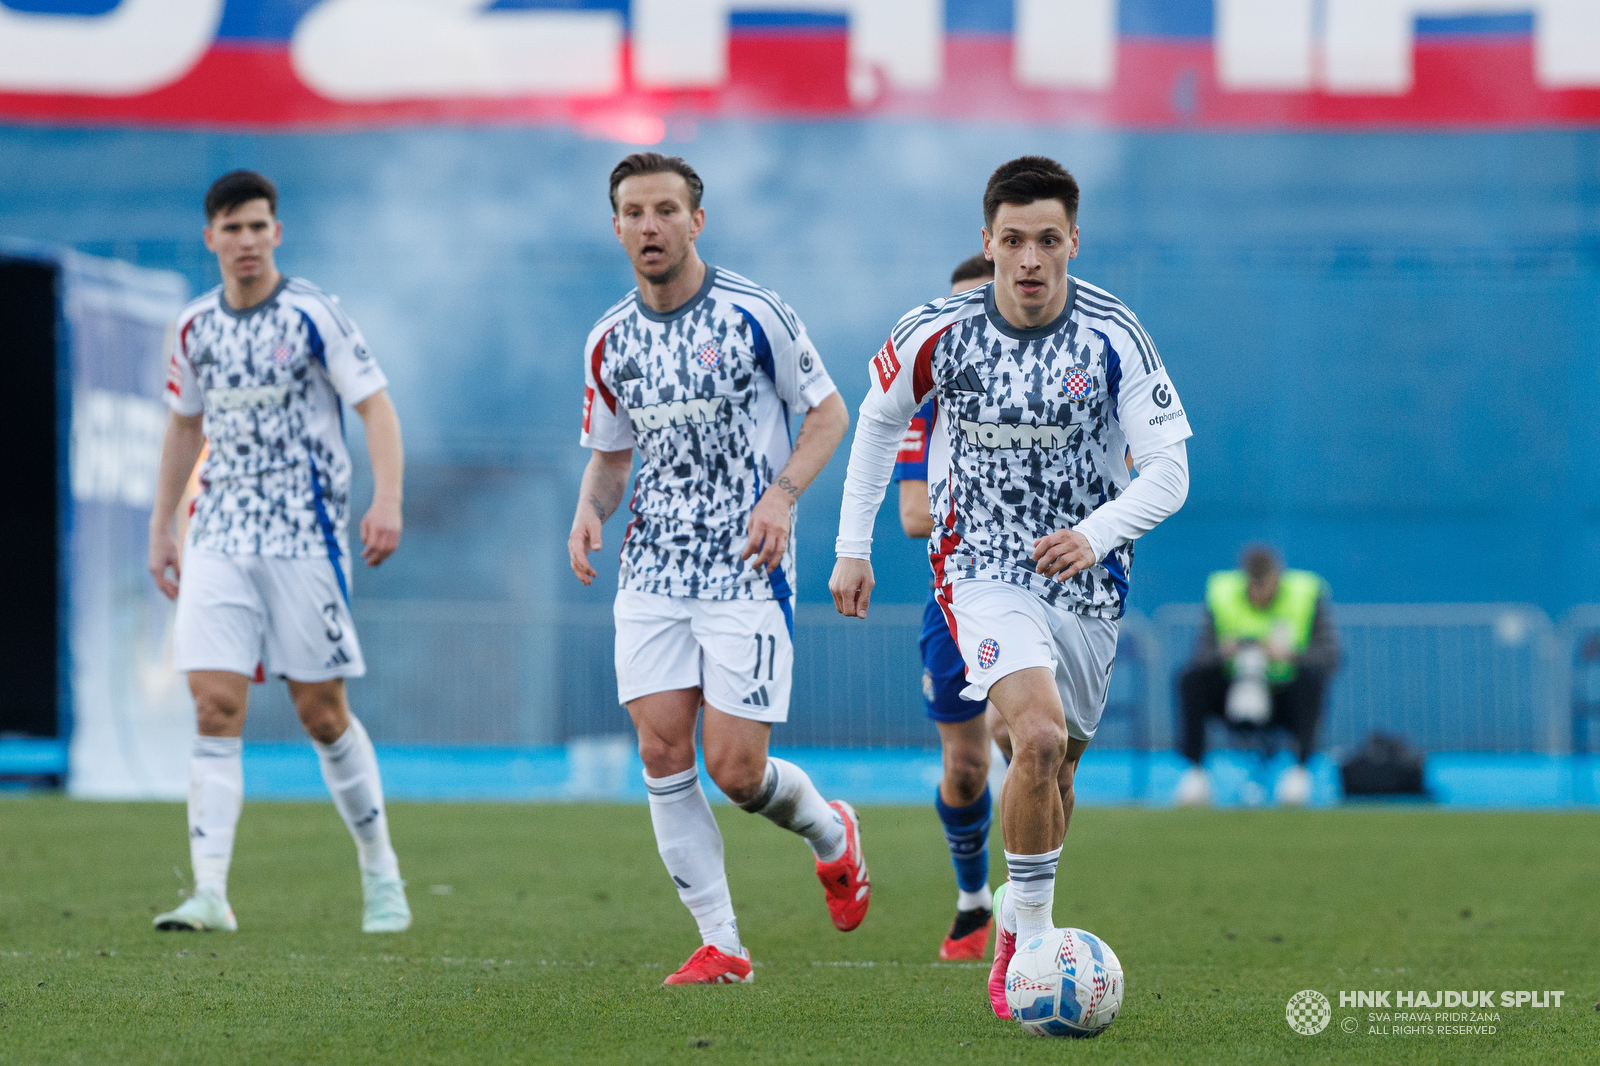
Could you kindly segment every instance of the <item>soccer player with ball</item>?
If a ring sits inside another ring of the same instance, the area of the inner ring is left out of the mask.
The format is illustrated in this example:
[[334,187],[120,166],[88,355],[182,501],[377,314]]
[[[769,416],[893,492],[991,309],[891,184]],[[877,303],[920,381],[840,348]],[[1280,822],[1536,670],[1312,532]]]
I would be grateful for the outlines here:
[[[796,500],[830,458],[848,427],[848,412],[800,321],[775,293],[698,258],[695,243],[705,224],[701,178],[681,158],[639,152],[618,163],[609,180],[615,231],[633,266],[638,288],[602,316],[586,342],[582,444],[592,450],[569,540],[571,567],[585,586],[597,576],[586,557],[601,546],[601,526],[624,499],[635,448],[642,458],[623,541],[615,609],[617,689],[636,727],[658,850],[682,901],[695,918],[704,943],[665,984],[746,983],[754,977],[748,952],[741,942],[725,873],[722,837],[697,777],[695,731],[700,719],[707,771],[730,800],[803,837],[811,849],[834,926],[847,932],[860,924],[869,904],[870,886],[855,813],[846,802],[826,802],[802,769],[767,754],[771,726],[787,719],[792,667],[793,520]],[[790,411],[805,413],[797,439],[790,443]]]
[[[842,615],[866,617],[874,581],[870,558],[872,528],[908,421],[918,405],[935,396],[951,456],[946,478],[929,486],[936,523],[929,547],[940,607],[966,664],[967,699],[993,701],[1008,728],[1014,752],[999,806],[1009,879],[994,896],[1000,927],[988,992],[997,1016],[1011,1017],[1007,971],[1019,994],[1038,977],[1038,952],[1057,937],[1050,974],[1060,992],[1018,1005],[1018,1021],[1038,1031],[1098,1032],[1121,996],[1121,974],[1108,950],[1094,963],[1094,943],[1052,928],[1057,864],[1072,811],[1074,772],[1102,717],[1130,575],[1134,540],[1177,511],[1188,494],[1186,440],[1191,434],[1181,402],[1153,344],[1130,310],[1107,292],[1067,274],[1079,247],[1077,182],[1058,162],[1025,156],[998,167],[984,191],[982,243],[997,272],[993,285],[925,305],[904,316],[873,360],[849,461],[831,591]],[[1095,979],[1061,978],[1071,968]],[[1139,477],[1131,478],[1124,454],[1130,454]]]

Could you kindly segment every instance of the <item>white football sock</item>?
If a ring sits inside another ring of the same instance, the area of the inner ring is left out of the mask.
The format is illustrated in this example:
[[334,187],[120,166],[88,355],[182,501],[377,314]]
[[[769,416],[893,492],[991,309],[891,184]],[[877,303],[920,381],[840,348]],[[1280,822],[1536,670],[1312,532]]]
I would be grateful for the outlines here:
[[1059,847],[1052,851],[1040,854],[1024,855],[1005,852],[1010,884],[1006,900],[1007,906],[1015,909],[1016,933],[1019,943],[1053,929],[1053,903],[1056,871],[1061,851]]
[[325,783],[357,846],[360,867],[363,872],[394,877],[399,875],[398,861],[390,840],[378,766],[372,742],[359,720],[352,713],[346,732],[329,745],[313,740]]
[[188,812],[190,851],[196,891],[212,891],[226,900],[227,880],[237,825],[241,813],[243,780],[240,738],[197,736],[192,749]]
[[712,944],[730,955],[743,954],[724,866],[724,842],[699,781],[697,766],[659,779],[645,774],[651,818],[659,853],[684,905],[696,920],[704,944]]
[[769,757],[762,784],[755,797],[740,806],[746,811],[762,815],[778,825],[803,836],[820,862],[834,862],[844,855],[846,835],[842,817],[828,805],[804,771],[797,766],[784,760]]
[[958,911],[970,911],[979,909],[992,910],[993,895],[992,891],[986,883],[979,891],[969,892],[958,888],[958,900],[957,907]]

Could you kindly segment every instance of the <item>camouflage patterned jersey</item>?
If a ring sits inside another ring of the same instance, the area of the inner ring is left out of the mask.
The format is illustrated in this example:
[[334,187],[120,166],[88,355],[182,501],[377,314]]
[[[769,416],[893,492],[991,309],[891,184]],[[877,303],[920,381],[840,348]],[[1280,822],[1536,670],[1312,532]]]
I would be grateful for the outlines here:
[[937,523],[929,547],[937,584],[944,587],[958,578],[989,578],[1029,589],[1046,601],[1088,615],[1115,618],[1123,613],[1133,553],[1131,542],[1109,552],[1099,564],[1063,583],[1038,577],[1031,554],[1036,539],[1079,523],[1101,504],[1117,498],[1131,482],[1123,457],[1128,449],[1137,458],[1185,440],[1191,432],[1181,403],[1154,346],[1129,309],[1102,289],[1069,277],[1067,305],[1056,321],[1035,329],[1016,329],[995,308],[992,283],[924,306],[903,317],[873,361],[861,416],[904,427],[922,402],[936,397],[940,411],[935,431],[948,447],[948,471],[929,463],[931,507]]
[[269,298],[242,312],[228,307],[220,286],[189,304],[177,319],[166,390],[169,407],[183,415],[202,414],[209,449],[190,526],[189,543],[222,553],[290,557],[338,556],[344,552],[351,464],[343,437],[341,401],[356,405],[386,386],[386,378],[370,355],[360,332],[334,299],[304,280],[285,277]]
[[630,507],[632,515],[621,552],[620,586],[628,590],[700,599],[788,599],[794,582],[794,549],[792,537],[781,565],[764,574],[742,559],[751,511],[791,456],[790,415],[807,411],[836,391],[800,320],[777,295],[737,275],[708,265],[704,285],[685,305],[666,315],[653,311],[633,291],[596,323],[584,347],[586,383],[581,444],[603,452],[637,448],[641,462]]

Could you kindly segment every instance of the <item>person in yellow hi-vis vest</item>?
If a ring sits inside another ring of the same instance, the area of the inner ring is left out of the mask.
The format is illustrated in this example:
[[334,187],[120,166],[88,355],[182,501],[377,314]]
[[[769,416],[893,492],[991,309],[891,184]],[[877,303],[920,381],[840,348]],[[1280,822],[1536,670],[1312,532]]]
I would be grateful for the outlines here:
[[1238,728],[1285,729],[1294,736],[1297,760],[1276,782],[1275,799],[1285,805],[1301,805],[1310,799],[1311,779],[1305,764],[1313,752],[1328,679],[1338,666],[1340,654],[1326,581],[1312,572],[1284,568],[1273,548],[1254,544],[1243,551],[1240,569],[1212,573],[1207,583],[1205,611],[1192,660],[1180,675],[1178,684],[1183,726],[1182,753],[1191,763],[1180,779],[1175,799],[1181,805],[1204,805],[1211,801],[1211,783],[1204,766],[1206,719],[1219,716]]

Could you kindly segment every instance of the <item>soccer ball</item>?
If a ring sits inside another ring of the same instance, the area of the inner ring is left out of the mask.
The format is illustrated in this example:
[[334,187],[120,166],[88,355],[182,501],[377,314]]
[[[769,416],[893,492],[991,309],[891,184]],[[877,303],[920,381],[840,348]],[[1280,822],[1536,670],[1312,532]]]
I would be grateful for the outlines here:
[[1006,999],[1013,1016],[1025,1031],[1038,1036],[1095,1037],[1109,1027],[1120,1009],[1124,993],[1124,977],[1120,962],[1110,947],[1093,934],[1077,928],[1057,928],[1019,944],[1006,973]]

